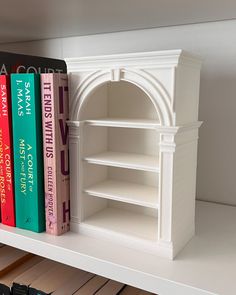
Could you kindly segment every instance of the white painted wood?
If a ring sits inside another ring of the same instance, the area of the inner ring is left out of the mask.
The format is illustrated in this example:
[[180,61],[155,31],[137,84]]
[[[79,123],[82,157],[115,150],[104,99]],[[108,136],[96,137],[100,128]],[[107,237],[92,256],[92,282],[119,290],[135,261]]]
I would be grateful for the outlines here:
[[154,130],[147,129],[133,128],[108,128],[108,151],[138,155],[143,155],[149,157],[153,158],[153,163],[150,162],[150,165],[154,165],[158,166],[159,150],[159,140],[160,136],[159,133]]
[[[201,122],[197,122],[198,116],[199,84],[201,63],[200,59],[182,50],[147,52],[117,55],[88,57],[67,59],[68,70],[70,74],[70,126],[81,129],[79,140],[83,148],[78,151],[76,156],[71,152],[71,166],[75,165],[73,158],[80,157],[78,174],[72,174],[71,181],[75,182],[80,179],[82,190],[74,191],[75,185],[73,185],[71,195],[81,200],[79,215],[72,216],[72,221],[77,224],[76,228],[78,232],[95,237],[102,237],[109,240],[116,240],[124,245],[173,259],[174,257],[194,235],[194,220],[197,146],[198,132]],[[151,174],[135,176],[125,172],[126,169],[138,171],[155,172],[157,176],[152,193],[152,199],[159,202],[149,201],[148,207],[144,201],[150,194],[150,190],[144,191],[143,186],[153,181]],[[119,180],[128,182],[129,177],[134,180],[132,186],[125,184],[121,190]],[[149,236],[155,237],[156,243],[147,242],[144,234],[145,230]],[[112,175],[110,167],[123,168]],[[178,156],[178,152],[181,148],[186,150],[186,155]],[[106,167],[99,173],[98,168],[90,168],[99,165]],[[155,225],[153,229],[145,220],[152,220]],[[141,196],[141,201],[137,185],[142,185]],[[89,179],[90,185],[85,184],[85,179]],[[120,179],[119,173],[128,179]],[[137,231],[133,227],[133,223],[137,225]],[[138,216],[136,222],[133,216]]]
[[[137,69],[156,69],[157,71],[162,68],[161,72],[164,78],[164,86],[171,85],[174,81],[170,83],[170,79],[168,69],[180,65],[190,66],[200,68],[201,66],[201,58],[181,49],[176,49],[174,50],[168,50],[144,52],[140,52],[108,55],[87,56],[76,58],[66,58],[69,72],[74,73],[81,73],[87,70],[87,78],[97,77],[98,74],[104,77],[106,82],[115,82],[122,81],[132,91],[127,82],[133,81],[135,85],[143,85],[142,83],[138,84],[139,81],[125,79],[124,75],[127,70],[121,68],[123,67],[127,68],[129,67],[133,68],[135,75]],[[101,69],[105,70],[109,70],[109,77],[107,77],[107,72],[100,73]],[[160,85],[160,90],[164,90]],[[97,73],[92,72],[96,69]],[[141,75],[136,77],[140,79]],[[163,72],[163,68],[167,70]],[[173,74],[173,70],[169,73]],[[147,79],[151,79],[150,75]],[[147,93],[149,93],[149,89],[147,89]],[[93,73],[93,76],[88,75]]]
[[83,159],[89,163],[109,166],[118,167],[141,170],[153,172],[159,172],[158,161],[156,157],[138,154],[125,153],[109,152],[104,152],[106,153],[102,153],[86,157]]
[[153,208],[158,208],[158,200],[157,187],[148,186],[139,184],[121,181],[113,180],[106,180],[106,181],[99,183],[85,189],[86,193],[93,196],[115,200],[137,205]]
[[157,240],[157,219],[151,216],[138,214],[127,210],[122,210],[115,208],[106,208],[106,209],[98,212],[90,217],[85,219],[81,225],[82,228],[84,224],[90,227],[94,227],[96,231],[100,229],[106,230],[107,234],[116,232],[119,234],[126,236],[133,236],[141,239],[152,240]]
[[[172,50],[170,51],[146,52],[129,54],[75,58],[66,58],[68,70],[71,74],[70,80],[71,92],[70,108],[72,121],[81,121],[84,117],[84,112],[95,108],[100,106],[99,100],[93,99],[90,108],[88,104],[91,100],[90,93],[94,94],[95,88],[99,89],[103,84],[114,85],[121,85],[118,89],[118,96],[112,91],[108,113],[112,113],[111,117],[114,117],[114,112],[130,114],[131,118],[143,118],[155,115],[159,120],[160,124],[164,126],[173,126],[186,124],[197,121],[193,115],[194,109],[198,107],[200,70],[201,62],[198,58],[182,50]],[[136,98],[122,101],[122,96],[119,95],[123,88],[127,91],[123,92],[127,95],[133,89],[139,89],[139,93],[143,99],[136,100]],[[189,99],[188,106],[190,113],[193,117],[191,122],[188,116],[177,116],[176,111],[182,107],[186,111],[184,104]],[[180,79],[182,75],[186,76],[195,74],[192,83],[185,84],[184,79]],[[176,91],[177,86],[181,88],[188,88],[180,97]],[[184,67],[185,71],[176,70]],[[131,83],[138,87],[132,87]],[[191,92],[191,98],[187,95]],[[119,83],[109,83],[111,82],[121,82]],[[145,108],[141,108],[142,103]],[[146,94],[144,97],[143,92]]]
[[[195,229],[195,208],[194,204],[196,191],[196,178],[197,156],[197,146],[195,141],[191,141],[187,143],[179,146],[176,150],[174,157],[173,182],[173,193],[174,195],[172,204],[173,208],[172,223],[173,221],[173,239],[175,242],[175,249],[176,253],[181,249],[182,241],[187,241],[189,237],[194,235]],[[183,215],[182,208],[188,208]],[[180,134],[176,140],[181,140],[181,136]],[[188,134],[193,136],[194,130]]]
[[[159,140],[159,135],[156,131],[151,129],[129,128],[125,128],[101,127],[95,127],[84,124],[83,131],[85,135],[83,138],[83,151],[84,157],[91,156],[91,155],[106,152],[112,152],[123,153],[138,154],[150,156],[154,156],[158,159],[158,152],[159,148],[158,144]],[[145,137],[145,141],[143,140]]]
[[130,128],[150,129],[154,129],[160,125],[156,120],[133,119],[127,118],[104,118],[100,119],[94,120],[89,120],[85,121],[85,123],[90,125],[91,126],[100,126],[111,127]]
[[[127,211],[142,215],[149,216],[153,217],[157,219],[158,215],[158,211],[156,208],[152,208],[144,206],[136,205],[128,203],[112,200],[108,200],[108,208],[115,208],[121,210]],[[156,231],[157,233],[157,228]]]
[[[1,9],[1,12],[5,22],[2,21],[0,28],[0,42],[10,42],[45,39],[81,35],[86,35],[149,28],[212,21],[230,19],[235,18],[235,12],[236,8],[234,0],[226,0],[223,2],[220,0],[207,0],[203,1],[185,0],[163,0],[144,2],[140,0],[136,0],[135,3],[131,0],[126,0],[126,2],[116,2],[105,0],[100,0],[99,3],[92,1],[70,0],[69,6],[67,2],[60,0],[43,0],[35,3],[30,0],[24,0],[24,6],[18,0],[8,0]],[[25,7],[27,10],[27,19],[25,16]]]
[[197,202],[196,219],[196,235],[187,245],[174,261],[162,258],[130,248],[124,247],[116,243],[97,238],[92,238],[79,234],[73,232],[69,232],[62,236],[56,237],[43,233],[39,234],[15,228],[0,225],[0,242],[15,247],[91,272],[131,285],[147,290],[156,294],[167,295],[173,294],[180,295],[205,295],[210,294],[219,295],[235,295],[235,280],[236,258],[235,246],[236,242],[236,207],[226,206],[204,202]]

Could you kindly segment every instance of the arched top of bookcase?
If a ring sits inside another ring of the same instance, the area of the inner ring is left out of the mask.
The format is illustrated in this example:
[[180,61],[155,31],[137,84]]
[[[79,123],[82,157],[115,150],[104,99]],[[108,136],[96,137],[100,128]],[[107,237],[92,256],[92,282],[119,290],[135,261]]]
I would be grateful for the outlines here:
[[[81,80],[72,98],[72,102],[70,108],[70,120],[75,121],[80,121],[85,119],[83,118],[82,120],[82,115],[91,96],[101,87],[106,84],[113,82],[124,82],[128,83],[134,87],[138,88],[152,105],[153,106],[153,110],[160,125],[165,126],[173,126],[173,112],[171,109],[170,102],[171,100],[168,92],[157,78],[146,72],[142,70],[128,69],[112,69],[110,70],[101,70],[95,71],[91,73]],[[85,118],[90,119],[92,118]]]

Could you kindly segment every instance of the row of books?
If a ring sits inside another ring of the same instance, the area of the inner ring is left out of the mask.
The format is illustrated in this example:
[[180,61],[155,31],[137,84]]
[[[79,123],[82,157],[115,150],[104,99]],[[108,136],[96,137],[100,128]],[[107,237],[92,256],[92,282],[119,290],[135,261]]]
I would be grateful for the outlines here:
[[46,231],[51,234],[59,235],[69,230],[70,209],[69,196],[69,166],[68,143],[68,128],[66,122],[69,114],[68,89],[68,82],[65,62],[58,60],[12,54],[0,53],[0,59],[2,63],[0,79],[0,186],[1,208],[1,220],[3,224],[37,232]]
[[84,271],[50,260],[37,256],[28,253],[11,247],[2,245],[0,248],[0,295],[45,295],[49,294],[58,295],[84,295],[88,294],[105,295],[114,295],[118,294],[123,295],[147,295],[152,293],[146,292],[103,277]]

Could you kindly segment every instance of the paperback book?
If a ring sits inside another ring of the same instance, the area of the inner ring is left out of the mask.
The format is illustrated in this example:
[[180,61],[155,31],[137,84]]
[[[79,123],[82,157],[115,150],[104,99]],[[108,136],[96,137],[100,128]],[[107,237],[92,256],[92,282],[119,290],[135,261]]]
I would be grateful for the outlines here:
[[14,190],[13,167],[12,144],[11,125],[11,112],[10,89],[10,84],[9,77],[5,75],[1,75],[0,78],[0,186],[1,208],[1,215],[2,223],[11,226],[15,226],[14,198]]
[[41,74],[42,105],[43,137],[44,148],[45,196],[46,220],[46,232],[57,236],[64,233],[69,230],[70,220],[69,180],[68,127],[66,123],[69,115],[68,86],[68,79],[66,74]]
[[57,59],[47,58],[43,57],[35,56],[20,54],[6,52],[0,51],[0,75],[8,75],[11,73],[55,73],[66,73],[67,69],[65,61]]
[[11,74],[12,105],[12,118],[13,140],[14,162],[15,197],[16,226],[20,228],[37,232],[41,232],[45,230],[44,190],[43,163],[42,123],[41,101],[40,88],[40,74]]

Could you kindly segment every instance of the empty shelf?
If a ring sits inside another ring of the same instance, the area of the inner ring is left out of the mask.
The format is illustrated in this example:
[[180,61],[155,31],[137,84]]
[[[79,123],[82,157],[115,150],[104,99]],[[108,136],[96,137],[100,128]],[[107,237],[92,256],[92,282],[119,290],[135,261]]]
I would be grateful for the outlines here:
[[159,172],[158,158],[154,156],[150,156],[146,155],[130,153],[106,152],[98,154],[97,154],[83,158],[83,159],[89,163],[109,166],[125,168],[155,172]]
[[93,126],[97,126],[116,127],[131,128],[150,129],[154,129],[158,126],[160,126],[159,122],[157,120],[147,119],[138,119],[118,118],[100,118],[102,119],[86,120],[85,122],[90,125]]
[[132,204],[153,208],[158,208],[158,188],[156,187],[127,182],[111,180],[109,180],[96,184],[86,189],[85,192],[90,195],[103,198],[120,201]]
[[100,228],[101,230],[110,231],[116,233],[130,236],[134,236],[137,238],[145,239],[154,241],[157,240],[158,224],[156,217],[149,216],[142,214],[135,213],[127,210],[123,210],[115,208],[107,208],[102,210],[86,219],[82,224],[84,224],[87,226],[96,227],[96,229]]

